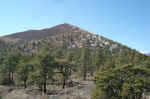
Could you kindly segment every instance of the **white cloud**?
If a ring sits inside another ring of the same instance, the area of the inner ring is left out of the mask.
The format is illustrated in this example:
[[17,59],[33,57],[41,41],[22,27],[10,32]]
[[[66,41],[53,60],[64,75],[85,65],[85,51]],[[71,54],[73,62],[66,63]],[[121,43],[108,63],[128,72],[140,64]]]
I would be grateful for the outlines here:
[[150,52],[140,51],[138,51],[142,54],[149,55],[150,57]]
[[142,51],[138,51],[143,54],[147,54],[149,53]]

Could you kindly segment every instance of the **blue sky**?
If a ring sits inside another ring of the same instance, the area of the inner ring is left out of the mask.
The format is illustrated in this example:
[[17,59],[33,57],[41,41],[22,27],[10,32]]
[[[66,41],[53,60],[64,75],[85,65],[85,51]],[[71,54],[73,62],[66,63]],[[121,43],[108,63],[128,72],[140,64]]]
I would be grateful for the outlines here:
[[115,41],[117,41],[139,51],[150,52],[150,45],[149,47],[150,39],[150,4],[150,0],[1,0],[0,5],[0,36],[13,33],[27,30],[32,29],[40,29],[47,28],[63,23],[68,23],[79,26],[80,27],[89,31],[106,37]]

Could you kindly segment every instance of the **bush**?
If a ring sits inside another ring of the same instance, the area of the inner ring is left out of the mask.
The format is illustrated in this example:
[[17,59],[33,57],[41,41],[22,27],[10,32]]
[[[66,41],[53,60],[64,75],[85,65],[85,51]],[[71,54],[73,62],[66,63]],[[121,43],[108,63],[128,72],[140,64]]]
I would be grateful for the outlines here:
[[92,99],[109,99],[108,94],[107,96],[106,92],[102,91],[100,88],[96,88],[96,90],[95,88],[92,94]]

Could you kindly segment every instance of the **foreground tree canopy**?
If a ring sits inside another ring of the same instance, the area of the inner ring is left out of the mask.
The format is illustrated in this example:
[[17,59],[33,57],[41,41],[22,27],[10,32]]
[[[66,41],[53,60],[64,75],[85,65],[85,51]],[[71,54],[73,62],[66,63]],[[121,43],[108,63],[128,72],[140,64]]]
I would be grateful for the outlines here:
[[108,71],[98,72],[96,75],[96,81],[97,89],[95,93],[93,95],[93,99],[141,99],[143,94],[150,91],[150,70],[146,68],[142,68],[137,66],[135,66],[132,64],[128,64],[123,66],[114,68],[112,71]]

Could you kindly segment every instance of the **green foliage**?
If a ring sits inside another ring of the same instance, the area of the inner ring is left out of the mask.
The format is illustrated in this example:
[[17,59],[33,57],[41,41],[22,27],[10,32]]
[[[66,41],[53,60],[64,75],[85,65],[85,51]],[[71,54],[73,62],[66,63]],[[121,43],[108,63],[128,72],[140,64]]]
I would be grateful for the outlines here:
[[10,54],[4,58],[4,59],[0,68],[0,72],[1,70],[0,75],[4,77],[2,78],[0,83],[8,85],[13,84],[14,84],[14,74],[16,70],[16,67],[21,57],[21,54],[17,53],[18,54]]
[[102,65],[103,67],[104,63],[104,59],[103,54],[99,49],[97,52],[96,50],[95,56],[93,60],[93,65],[95,66],[96,70],[99,70]]
[[62,79],[62,88],[65,88],[66,85],[68,80],[72,73],[73,72],[75,71],[76,60],[75,53],[72,51],[69,52],[65,54],[67,55],[65,56],[60,53],[58,54],[57,52],[57,56],[58,55],[62,57],[57,57],[55,58],[57,67],[57,72],[61,75]]
[[[142,68],[128,64],[130,65],[125,65],[121,67],[117,67],[112,70],[113,71],[108,71],[98,72],[96,76],[96,83],[98,90],[96,91],[102,91],[106,92],[109,97],[109,99],[113,99],[115,97],[117,99],[141,99],[143,93],[149,91],[150,89],[149,85],[150,83],[149,76],[150,78],[150,70],[146,68]],[[96,99],[98,98],[94,98],[92,99]]]
[[81,56],[80,60],[81,64],[80,66],[82,66],[80,68],[82,72],[81,71],[81,75],[82,75],[84,80],[86,80],[86,78],[89,68],[90,54],[89,49],[87,48],[82,48],[81,53],[82,53]]
[[54,73],[55,64],[54,57],[52,57],[50,53],[41,52],[41,53],[36,56],[35,59],[36,60],[34,66],[37,66],[33,68],[35,69],[34,70],[31,74],[30,79],[32,79],[31,83],[32,82],[36,84],[39,84],[37,85],[42,87],[41,88],[46,94],[47,88],[46,88],[48,80],[52,80]]
[[105,91],[103,91],[99,88],[97,89],[95,89],[92,94],[92,99],[110,99]]
[[17,72],[16,70],[18,80],[20,81],[18,82],[23,82],[24,86],[25,89],[27,86],[27,82],[30,74],[33,69],[33,65],[32,62],[31,64],[32,60],[31,56],[23,56],[19,63],[18,62],[17,68]]
[[[21,50],[22,52],[21,54],[17,53],[18,54],[11,54],[1,57],[0,58],[0,84],[7,85],[23,85],[25,88],[29,86],[34,86],[39,87],[42,91],[47,92],[47,86],[52,83],[55,84],[59,81],[63,88],[72,81],[72,77],[80,73],[80,77],[82,77],[85,81],[87,78],[87,76],[89,73],[91,78],[95,74],[96,74],[95,78],[97,87],[93,94],[93,99],[135,99],[135,96],[140,97],[143,92],[149,91],[149,87],[146,86],[149,84],[149,79],[150,58],[126,47],[119,47],[115,49],[111,49],[109,45],[104,48],[102,47],[91,48],[89,45],[90,41],[86,40],[85,41],[82,48],[68,48],[69,43],[65,40],[64,40],[61,48],[52,48],[48,45],[51,43],[46,43],[46,41],[42,40],[36,43],[32,42],[33,46],[31,46],[32,51],[25,49],[29,46],[29,42],[27,42],[20,47],[16,48]],[[37,49],[45,42],[46,46],[41,49]],[[34,47],[37,48],[35,53],[34,51]],[[126,64],[133,64],[131,65],[124,65]],[[11,50],[10,47],[7,51]],[[111,43],[112,45],[115,43]]]

